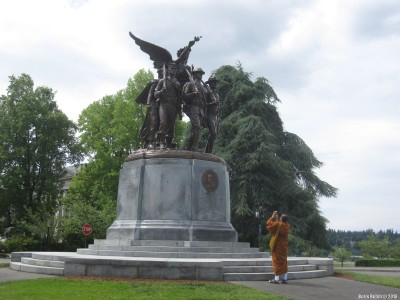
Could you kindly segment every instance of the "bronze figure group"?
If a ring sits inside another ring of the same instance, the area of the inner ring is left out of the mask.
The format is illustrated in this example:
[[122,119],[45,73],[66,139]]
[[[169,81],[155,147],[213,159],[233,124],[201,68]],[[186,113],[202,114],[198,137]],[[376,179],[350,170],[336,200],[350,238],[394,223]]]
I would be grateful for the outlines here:
[[200,151],[199,146],[200,131],[202,126],[207,127],[209,131],[205,150],[206,153],[212,153],[214,142],[217,136],[218,122],[218,114],[220,99],[216,90],[218,79],[211,75],[205,83],[202,78],[205,73],[201,68],[188,67],[187,63],[192,46],[202,38],[197,36],[184,47],[177,51],[177,59],[173,61],[171,53],[166,49],[140,39],[129,33],[140,49],[149,55],[158,74],[158,78],[148,83],[145,88],[136,99],[136,103],[146,104],[147,108],[146,117],[140,132],[139,137],[144,141],[143,148],[165,150],[178,148],[174,142],[175,124],[178,117],[182,120],[182,110],[191,121],[191,129],[188,144],[185,150],[194,151]]

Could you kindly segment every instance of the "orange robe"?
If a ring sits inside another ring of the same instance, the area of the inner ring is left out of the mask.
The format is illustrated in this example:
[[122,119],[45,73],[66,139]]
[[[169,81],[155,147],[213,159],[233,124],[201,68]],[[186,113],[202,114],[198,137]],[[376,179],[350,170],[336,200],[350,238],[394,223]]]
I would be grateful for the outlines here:
[[275,235],[277,231],[280,223],[280,227],[278,237],[275,248],[271,250],[272,262],[273,268],[275,275],[281,275],[288,272],[287,258],[288,250],[288,243],[289,239],[288,236],[290,228],[290,225],[286,223],[278,221],[273,221],[271,217],[267,222],[267,230],[272,234],[270,235]]

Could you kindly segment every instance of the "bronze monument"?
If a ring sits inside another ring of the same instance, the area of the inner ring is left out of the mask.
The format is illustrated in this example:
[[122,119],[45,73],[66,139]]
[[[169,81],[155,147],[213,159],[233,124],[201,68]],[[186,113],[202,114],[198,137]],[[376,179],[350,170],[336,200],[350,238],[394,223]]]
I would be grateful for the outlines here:
[[192,46],[202,38],[197,36],[185,46],[177,51],[177,59],[173,60],[170,52],[166,49],[141,39],[129,32],[129,34],[142,51],[148,54],[158,72],[158,79],[151,81],[136,99],[137,103],[147,105],[146,117],[139,136],[143,141],[143,148],[149,150],[166,150],[177,149],[174,140],[174,131],[176,119],[182,116],[182,109],[191,121],[191,132],[186,150],[200,152],[198,145],[201,127],[207,127],[209,131],[205,153],[212,153],[213,145],[217,134],[219,99],[216,89],[216,78],[211,76],[205,84],[201,79],[205,72],[200,68],[194,68],[187,65]]

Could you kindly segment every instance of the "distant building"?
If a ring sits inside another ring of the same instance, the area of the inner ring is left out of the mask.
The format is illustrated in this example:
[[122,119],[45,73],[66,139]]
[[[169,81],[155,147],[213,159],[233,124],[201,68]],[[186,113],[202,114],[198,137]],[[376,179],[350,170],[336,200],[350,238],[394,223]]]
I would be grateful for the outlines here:
[[[79,170],[80,166],[68,166],[64,168],[64,169],[61,173],[59,178],[60,188],[60,196],[64,198],[67,194],[72,178],[76,175]],[[62,217],[69,216],[69,212],[67,210],[64,206],[60,205],[58,210],[56,214],[56,217]]]

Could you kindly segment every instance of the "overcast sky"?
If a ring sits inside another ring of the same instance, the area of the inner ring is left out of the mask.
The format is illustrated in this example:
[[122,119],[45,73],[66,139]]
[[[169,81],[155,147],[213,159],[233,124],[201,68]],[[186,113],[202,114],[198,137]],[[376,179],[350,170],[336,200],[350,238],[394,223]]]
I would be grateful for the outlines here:
[[10,75],[30,74],[36,86],[45,85],[55,90],[58,106],[71,119],[76,121],[81,111],[93,102],[126,87],[127,81],[141,68],[152,69],[152,63],[128,35],[129,30],[140,38],[166,48],[176,57],[176,50],[184,46],[195,36],[204,37],[192,49],[189,63],[204,69],[207,76],[222,65],[235,65],[240,61],[245,71],[253,73],[253,80],[261,76],[268,79],[282,101],[278,107],[285,129],[300,136],[325,165],[316,172],[320,178],[339,189],[338,198],[320,198],[320,210],[329,221],[328,228],[344,230],[393,229],[400,233],[400,7],[400,0],[296,0],[170,0],[1,0],[0,8],[0,95],[6,94]]

